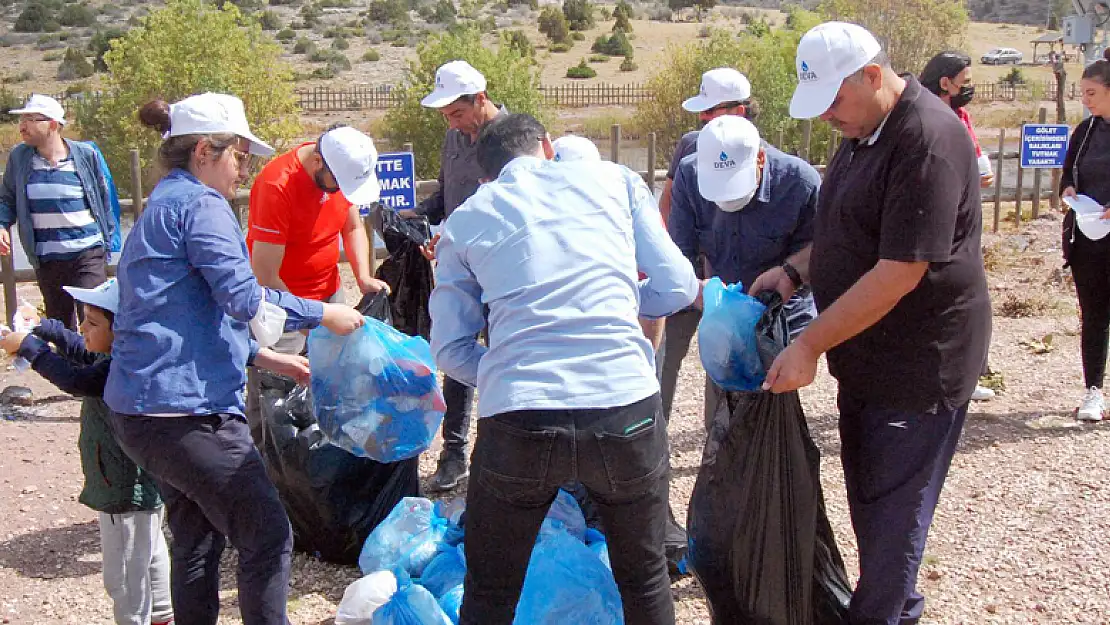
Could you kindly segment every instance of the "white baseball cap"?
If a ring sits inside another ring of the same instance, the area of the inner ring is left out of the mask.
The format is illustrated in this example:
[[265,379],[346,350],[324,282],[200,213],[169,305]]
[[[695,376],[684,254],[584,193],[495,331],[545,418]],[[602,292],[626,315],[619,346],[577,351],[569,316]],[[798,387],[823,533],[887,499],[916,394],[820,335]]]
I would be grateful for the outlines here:
[[797,119],[807,119],[820,116],[830,108],[844,80],[870,63],[881,51],[881,46],[872,34],[861,26],[843,22],[826,22],[813,28],[802,37],[797,49],[796,64],[798,83],[789,107],[790,116]]
[[40,94],[32,94],[29,98],[25,105],[21,108],[10,110],[9,114],[13,115],[32,114],[40,114],[65,126],[64,110],[61,104],[55,98]]
[[380,196],[380,188],[376,174],[376,166],[378,154],[371,138],[353,127],[341,126],[327,132],[321,137],[318,147],[321,155],[327,166],[335,177],[339,187],[348,201],[356,205],[367,205],[377,201]]
[[584,137],[572,135],[566,135],[555,140],[552,144],[555,154],[553,160],[558,162],[577,161],[600,161],[601,157],[598,149],[592,141]]
[[690,112],[702,112],[713,108],[727,102],[742,102],[751,98],[751,86],[749,80],[740,72],[732,68],[724,67],[710,70],[703,74],[699,94],[684,101],[681,107]]
[[230,133],[247,140],[250,144],[249,153],[260,156],[268,156],[275,152],[273,148],[254,135],[250,130],[242,101],[235,96],[209,92],[188,97],[170,106],[170,119],[171,129],[165,136],[166,138],[185,135]]
[[110,312],[114,314],[118,314],[119,304],[119,287],[116,278],[111,278],[94,288],[81,288],[69,286],[63,286],[64,290],[74,299],[80,302],[92,305]]
[[758,130],[749,120],[738,116],[726,115],[710,121],[699,133],[697,141],[697,168],[699,193],[706,199],[715,202],[734,200],[750,194],[758,186],[758,155],[762,144]]
[[467,62],[462,60],[456,60],[447,63],[438,68],[436,72],[434,90],[421,101],[422,105],[429,108],[441,108],[450,104],[462,96],[478,94],[485,91],[487,83],[485,77]]

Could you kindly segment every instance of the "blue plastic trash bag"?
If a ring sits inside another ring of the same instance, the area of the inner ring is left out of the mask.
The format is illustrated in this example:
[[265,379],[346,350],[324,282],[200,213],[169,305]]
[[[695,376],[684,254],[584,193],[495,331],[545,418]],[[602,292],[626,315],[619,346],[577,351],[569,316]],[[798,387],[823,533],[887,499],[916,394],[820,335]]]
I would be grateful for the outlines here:
[[532,552],[521,596],[517,607],[514,625],[619,625],[624,623],[621,599],[612,573],[584,543],[564,531],[542,532]]
[[364,543],[359,559],[359,566],[364,575],[377,571],[397,568],[414,577],[419,577],[427,566],[437,554],[438,547],[448,527],[447,520],[435,514],[433,503],[425,498],[408,497],[401,500],[385,520],[380,523],[369,535]]
[[592,528],[588,528],[585,533],[585,541],[587,546],[602,562],[606,567],[611,570],[611,564],[606,540],[603,534],[599,530]]
[[564,528],[568,533],[580,540],[584,540],[586,529],[586,521],[577,500],[566,490],[560,489],[547,514],[545,519],[561,521]]
[[756,327],[766,309],[764,304],[744,292],[741,284],[724,285],[716,276],[705,286],[703,294],[704,310],[698,329],[699,352],[703,366],[708,375],[718,386],[727,391],[758,391],[766,377],[766,370],[759,354]]
[[440,607],[435,597],[426,588],[411,582],[402,587],[383,605],[373,613],[372,625],[453,625],[451,621]]
[[465,501],[462,497],[451,500],[438,500],[435,505],[436,514],[448,520],[448,527],[442,539],[442,543],[448,546],[457,546],[463,542],[465,534],[464,527]]
[[379,462],[390,463],[414,457],[428,448],[442,421],[445,405],[428,343],[423,338],[407,336],[378,320],[367,317],[364,325],[348,336],[339,336],[322,327],[312,330],[308,339],[313,407],[321,429],[333,444],[358,456],[367,457]]
[[463,545],[452,547],[441,543],[437,554],[421,573],[419,583],[426,588],[436,597],[440,597],[452,588],[462,584],[466,574],[466,564]]
[[457,625],[460,617],[460,610],[464,592],[464,588],[461,584],[445,592],[439,599],[439,605],[454,625]]

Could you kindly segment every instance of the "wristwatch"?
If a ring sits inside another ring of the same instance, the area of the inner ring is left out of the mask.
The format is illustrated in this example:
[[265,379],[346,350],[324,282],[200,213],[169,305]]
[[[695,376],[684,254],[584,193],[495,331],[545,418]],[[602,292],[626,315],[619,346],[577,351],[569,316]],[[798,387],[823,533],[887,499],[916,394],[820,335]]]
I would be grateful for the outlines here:
[[790,279],[795,289],[800,288],[804,282],[800,273],[793,265],[788,262],[783,262],[781,266],[784,271]]

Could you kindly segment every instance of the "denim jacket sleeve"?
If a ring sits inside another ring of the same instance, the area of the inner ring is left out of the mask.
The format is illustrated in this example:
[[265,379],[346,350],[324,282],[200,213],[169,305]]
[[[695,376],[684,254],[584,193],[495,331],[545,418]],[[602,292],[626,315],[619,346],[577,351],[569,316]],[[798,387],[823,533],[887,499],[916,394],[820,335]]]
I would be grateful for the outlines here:
[[5,170],[2,182],[0,185],[0,227],[7,228],[11,227],[16,221],[16,216],[15,165],[15,159],[10,156],[5,166]]
[[317,327],[323,319],[323,303],[298,298],[288,293],[265,288],[259,285],[252,272],[239,226],[226,201],[206,192],[197,199],[193,209],[185,212],[183,228],[186,252],[190,264],[203,276],[219,306],[229,317],[248,323],[257,313],[263,297],[269,302],[283,308],[287,315],[285,331]]
[[691,196],[692,192],[697,194],[696,181],[689,177],[689,168],[679,167],[676,173],[672,190],[671,207],[668,224],[668,232],[674,242],[693,267],[697,267],[699,251],[699,235],[696,219],[697,208]]

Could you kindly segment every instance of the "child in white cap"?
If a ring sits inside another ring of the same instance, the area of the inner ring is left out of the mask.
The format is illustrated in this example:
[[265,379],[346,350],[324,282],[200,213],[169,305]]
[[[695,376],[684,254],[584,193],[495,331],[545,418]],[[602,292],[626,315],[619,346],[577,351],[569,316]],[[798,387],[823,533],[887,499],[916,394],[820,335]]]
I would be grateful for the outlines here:
[[111,350],[114,339],[112,325],[119,303],[118,284],[114,278],[93,289],[64,287],[69,294],[85,308],[80,334],[70,331],[58,320],[46,318],[30,333],[14,332],[7,334],[0,343],[9,354],[17,354],[30,362],[33,369],[61,390],[82,398],[79,446],[84,482],[79,501],[99,513],[104,585],[113,602],[115,621],[118,625],[163,625],[174,621],[169,585],[170,569],[168,552],[162,529],[164,510],[159,492],[151,476],[138,467],[122,450],[112,434],[107,419],[110,410],[102,398],[111,363]]

